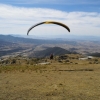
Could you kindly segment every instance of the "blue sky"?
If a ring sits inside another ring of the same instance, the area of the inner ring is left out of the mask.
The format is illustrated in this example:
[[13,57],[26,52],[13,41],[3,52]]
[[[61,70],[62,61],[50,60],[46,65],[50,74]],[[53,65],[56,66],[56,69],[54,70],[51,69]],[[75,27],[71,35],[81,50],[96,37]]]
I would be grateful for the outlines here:
[[[50,20],[53,20],[61,22],[69,26],[71,31],[70,34],[77,35],[85,35],[100,36],[100,0],[1,0],[0,3],[0,34],[15,34],[26,35],[28,28],[35,24],[39,22]],[[65,35],[66,33],[69,34],[65,29],[56,25],[40,25],[39,27],[33,28],[35,29],[31,31],[30,34],[43,35],[49,35],[53,36],[54,35],[58,35],[62,34]]]

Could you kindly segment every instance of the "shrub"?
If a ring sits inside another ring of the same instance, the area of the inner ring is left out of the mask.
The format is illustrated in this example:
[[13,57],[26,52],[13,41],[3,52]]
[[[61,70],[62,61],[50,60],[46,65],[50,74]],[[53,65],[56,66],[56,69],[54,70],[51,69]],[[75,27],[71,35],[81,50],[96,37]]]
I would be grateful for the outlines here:
[[15,64],[16,62],[16,60],[14,58],[11,63],[11,64]]

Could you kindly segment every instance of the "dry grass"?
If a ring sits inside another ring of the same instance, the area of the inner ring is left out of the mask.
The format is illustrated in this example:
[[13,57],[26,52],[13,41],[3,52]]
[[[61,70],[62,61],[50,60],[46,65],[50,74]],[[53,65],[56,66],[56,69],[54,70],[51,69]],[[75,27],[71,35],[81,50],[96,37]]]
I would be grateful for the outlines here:
[[[90,61],[80,61],[75,59],[71,59],[73,63],[64,63],[66,62],[60,63],[54,60],[52,62],[50,65],[31,65],[26,63],[26,64],[17,65],[15,64],[7,66],[3,66],[0,67],[1,71],[0,76],[0,100],[99,100],[100,98],[100,64],[89,64]],[[77,64],[74,64],[76,63],[77,61]],[[91,61],[92,62],[95,60]]]

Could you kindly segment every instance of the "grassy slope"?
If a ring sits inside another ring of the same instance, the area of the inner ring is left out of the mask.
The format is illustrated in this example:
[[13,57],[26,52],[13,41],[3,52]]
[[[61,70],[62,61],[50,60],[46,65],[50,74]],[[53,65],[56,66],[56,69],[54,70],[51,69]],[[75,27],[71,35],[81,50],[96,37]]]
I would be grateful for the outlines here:
[[[51,64],[47,65],[39,65],[25,64],[24,60],[22,61],[24,62],[19,65],[13,64],[11,68],[11,66],[1,66],[0,68],[3,67],[5,67],[5,69],[1,69],[0,78],[0,100],[99,100],[100,98],[100,64],[89,64],[90,61],[81,61],[74,59],[73,59],[70,61],[74,63],[60,63],[54,60],[53,60]],[[77,61],[77,65],[76,63]]]

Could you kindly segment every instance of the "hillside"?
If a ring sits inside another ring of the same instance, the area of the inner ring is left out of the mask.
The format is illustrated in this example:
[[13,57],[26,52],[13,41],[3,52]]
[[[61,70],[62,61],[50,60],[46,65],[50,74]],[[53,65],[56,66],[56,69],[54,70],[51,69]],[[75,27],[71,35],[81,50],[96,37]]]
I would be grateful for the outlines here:
[[0,40],[6,41],[7,42],[20,43],[34,43],[35,44],[36,43],[37,44],[45,42],[43,40],[33,39],[24,38],[20,37],[16,37],[9,35],[0,35]]
[[66,43],[72,45],[77,45],[77,42],[76,41],[72,41],[71,39],[71,41],[67,40],[55,39],[34,39],[28,38],[28,35],[27,38],[21,37],[17,37],[9,35],[0,35],[0,40],[6,41],[7,42],[20,43],[27,43],[40,45],[41,44],[56,44],[63,43],[61,44]]
[[52,53],[56,56],[59,55],[68,54],[72,54],[72,53],[76,54],[76,52],[72,52],[62,48],[58,47],[50,47],[52,48],[48,48],[44,50],[36,52],[35,53],[30,55],[30,57],[43,57],[50,56],[51,52]]
[[86,55],[88,55],[96,57],[100,57],[100,53],[96,52],[97,53],[90,53]]
[[10,42],[4,40],[0,40],[0,47],[13,45],[16,45],[16,43]]
[[[10,35],[0,35],[0,57],[8,55],[10,56],[13,55],[30,56],[31,54],[31,57],[41,57],[48,56],[52,53],[54,53],[54,55],[58,55],[62,54],[75,52],[85,54],[85,55],[88,54],[96,53],[96,52],[100,53],[100,41],[96,40],[95,41],[89,40],[77,40],[69,39],[71,40],[63,39],[46,39],[48,40],[44,39],[32,39],[19,37],[15,37]],[[55,47],[59,47],[59,49],[57,48]]]
[[[83,56],[82,55],[76,54],[66,54],[68,55],[64,55],[55,57],[55,59],[51,60],[47,58],[39,59],[41,58],[31,58],[18,56],[16,57],[10,57],[7,59],[1,59],[0,62],[0,100],[47,100],[100,100],[100,58],[94,58],[82,60],[77,59]],[[58,48],[59,50],[60,52],[60,48]],[[54,50],[56,49],[55,47]],[[63,57],[64,59],[61,58]]]

